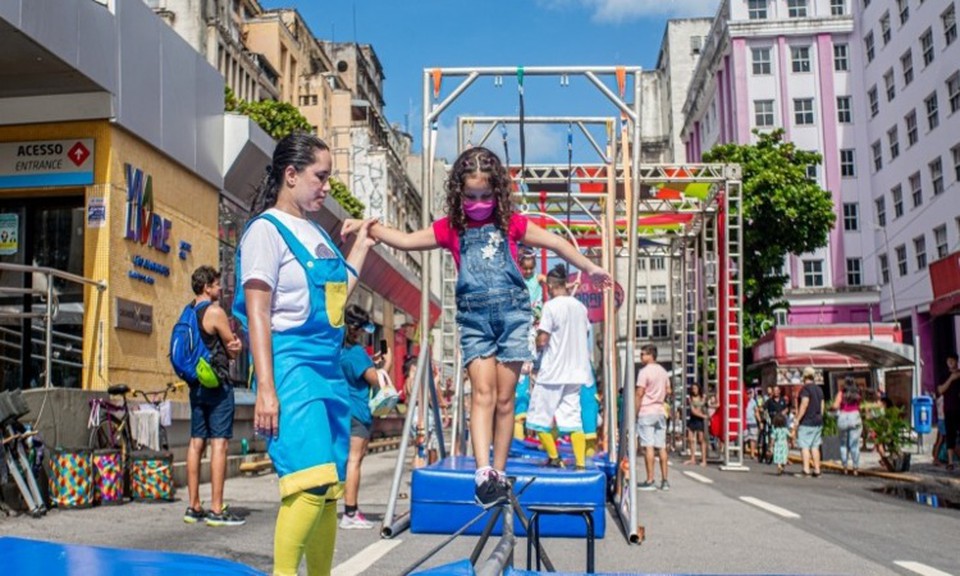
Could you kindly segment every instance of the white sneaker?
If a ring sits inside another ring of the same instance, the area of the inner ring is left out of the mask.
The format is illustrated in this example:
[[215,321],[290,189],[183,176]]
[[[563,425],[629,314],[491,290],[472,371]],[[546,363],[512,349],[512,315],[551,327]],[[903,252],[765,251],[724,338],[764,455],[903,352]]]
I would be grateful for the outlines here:
[[359,510],[352,517],[345,514],[344,513],[339,524],[339,529],[372,529],[375,525],[365,518]]

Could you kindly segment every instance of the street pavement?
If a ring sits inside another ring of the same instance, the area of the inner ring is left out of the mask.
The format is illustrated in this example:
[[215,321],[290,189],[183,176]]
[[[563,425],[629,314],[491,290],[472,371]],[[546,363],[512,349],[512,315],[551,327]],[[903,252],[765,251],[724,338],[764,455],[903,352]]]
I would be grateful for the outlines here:
[[[956,539],[960,531],[960,510],[937,509],[871,491],[893,483],[879,477],[848,477],[828,472],[817,480],[774,475],[774,467],[748,462],[748,472],[723,472],[715,466],[704,468],[675,463],[671,467],[671,491],[640,492],[641,522],[646,528],[647,540],[641,545],[628,546],[608,510],[606,538],[597,542],[597,569],[608,572],[659,573],[922,574],[929,576],[960,573]],[[268,571],[271,565],[273,530],[279,498],[275,475],[229,478],[225,492],[233,510],[248,518],[243,527],[219,528],[183,524],[184,490],[173,503],[138,503],[78,510],[53,510],[40,520],[21,516],[0,519],[0,534],[78,544],[173,551],[221,557]],[[397,575],[447,537],[404,533],[391,540],[381,540],[376,530],[339,530],[333,574]],[[396,454],[395,450],[367,456],[359,504],[368,518],[379,521],[385,511]],[[559,570],[584,570],[585,542],[574,539],[544,539],[544,546]],[[434,566],[469,556],[477,538],[462,536],[425,565]],[[515,559],[518,566],[525,566],[525,541],[520,539]],[[203,485],[202,499],[209,501],[209,485]],[[401,499],[398,510],[406,510],[409,501]],[[400,492],[410,492],[406,480]],[[484,556],[494,548],[491,540]]]

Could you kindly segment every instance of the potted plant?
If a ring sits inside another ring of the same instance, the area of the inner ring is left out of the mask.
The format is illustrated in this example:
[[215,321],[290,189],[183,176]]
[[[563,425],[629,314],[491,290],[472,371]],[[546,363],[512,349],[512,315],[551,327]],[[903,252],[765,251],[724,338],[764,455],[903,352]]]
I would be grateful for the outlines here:
[[875,434],[875,443],[881,458],[881,464],[890,472],[904,472],[910,469],[910,454],[903,451],[904,440],[907,436],[909,429],[909,423],[903,416],[903,410],[899,407],[888,407],[883,412],[865,421],[865,426]]
[[840,461],[840,441],[836,413],[831,411],[824,414],[822,434],[821,455],[821,460],[828,461]]

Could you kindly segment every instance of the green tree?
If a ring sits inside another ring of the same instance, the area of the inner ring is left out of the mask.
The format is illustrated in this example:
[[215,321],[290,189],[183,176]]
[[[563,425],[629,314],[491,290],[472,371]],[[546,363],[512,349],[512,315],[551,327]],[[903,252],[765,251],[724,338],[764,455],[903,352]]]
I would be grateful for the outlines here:
[[826,245],[829,233],[835,224],[834,206],[830,192],[822,189],[816,182],[807,177],[807,166],[820,165],[822,158],[819,153],[797,149],[793,143],[784,140],[783,130],[767,133],[754,132],[758,138],[757,143],[752,145],[724,144],[715,147],[704,155],[704,162],[741,164],[742,178],[744,297],[744,343],[749,346],[760,336],[763,321],[772,319],[772,309],[787,306],[782,297],[785,283],[789,278],[781,272],[787,255],[807,253]]
[[257,124],[274,139],[278,140],[295,131],[313,132],[313,127],[297,108],[286,102],[267,100],[256,102],[249,102],[238,99],[229,87],[225,87],[225,112],[236,112],[247,116]]
[[364,218],[365,204],[355,197],[344,183],[332,177],[330,179],[330,194],[348,214],[355,218]]

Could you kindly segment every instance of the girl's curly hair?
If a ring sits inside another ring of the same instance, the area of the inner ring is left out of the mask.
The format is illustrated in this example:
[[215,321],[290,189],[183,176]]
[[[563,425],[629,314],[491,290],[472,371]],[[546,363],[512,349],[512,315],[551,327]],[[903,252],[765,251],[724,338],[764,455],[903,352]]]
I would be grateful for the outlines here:
[[485,174],[496,201],[493,217],[494,221],[504,234],[508,234],[510,222],[513,213],[512,192],[512,183],[508,172],[496,154],[484,147],[473,147],[460,154],[452,166],[445,185],[447,194],[446,203],[450,226],[459,233],[465,232],[467,218],[463,209],[463,187],[468,176],[480,173]]

